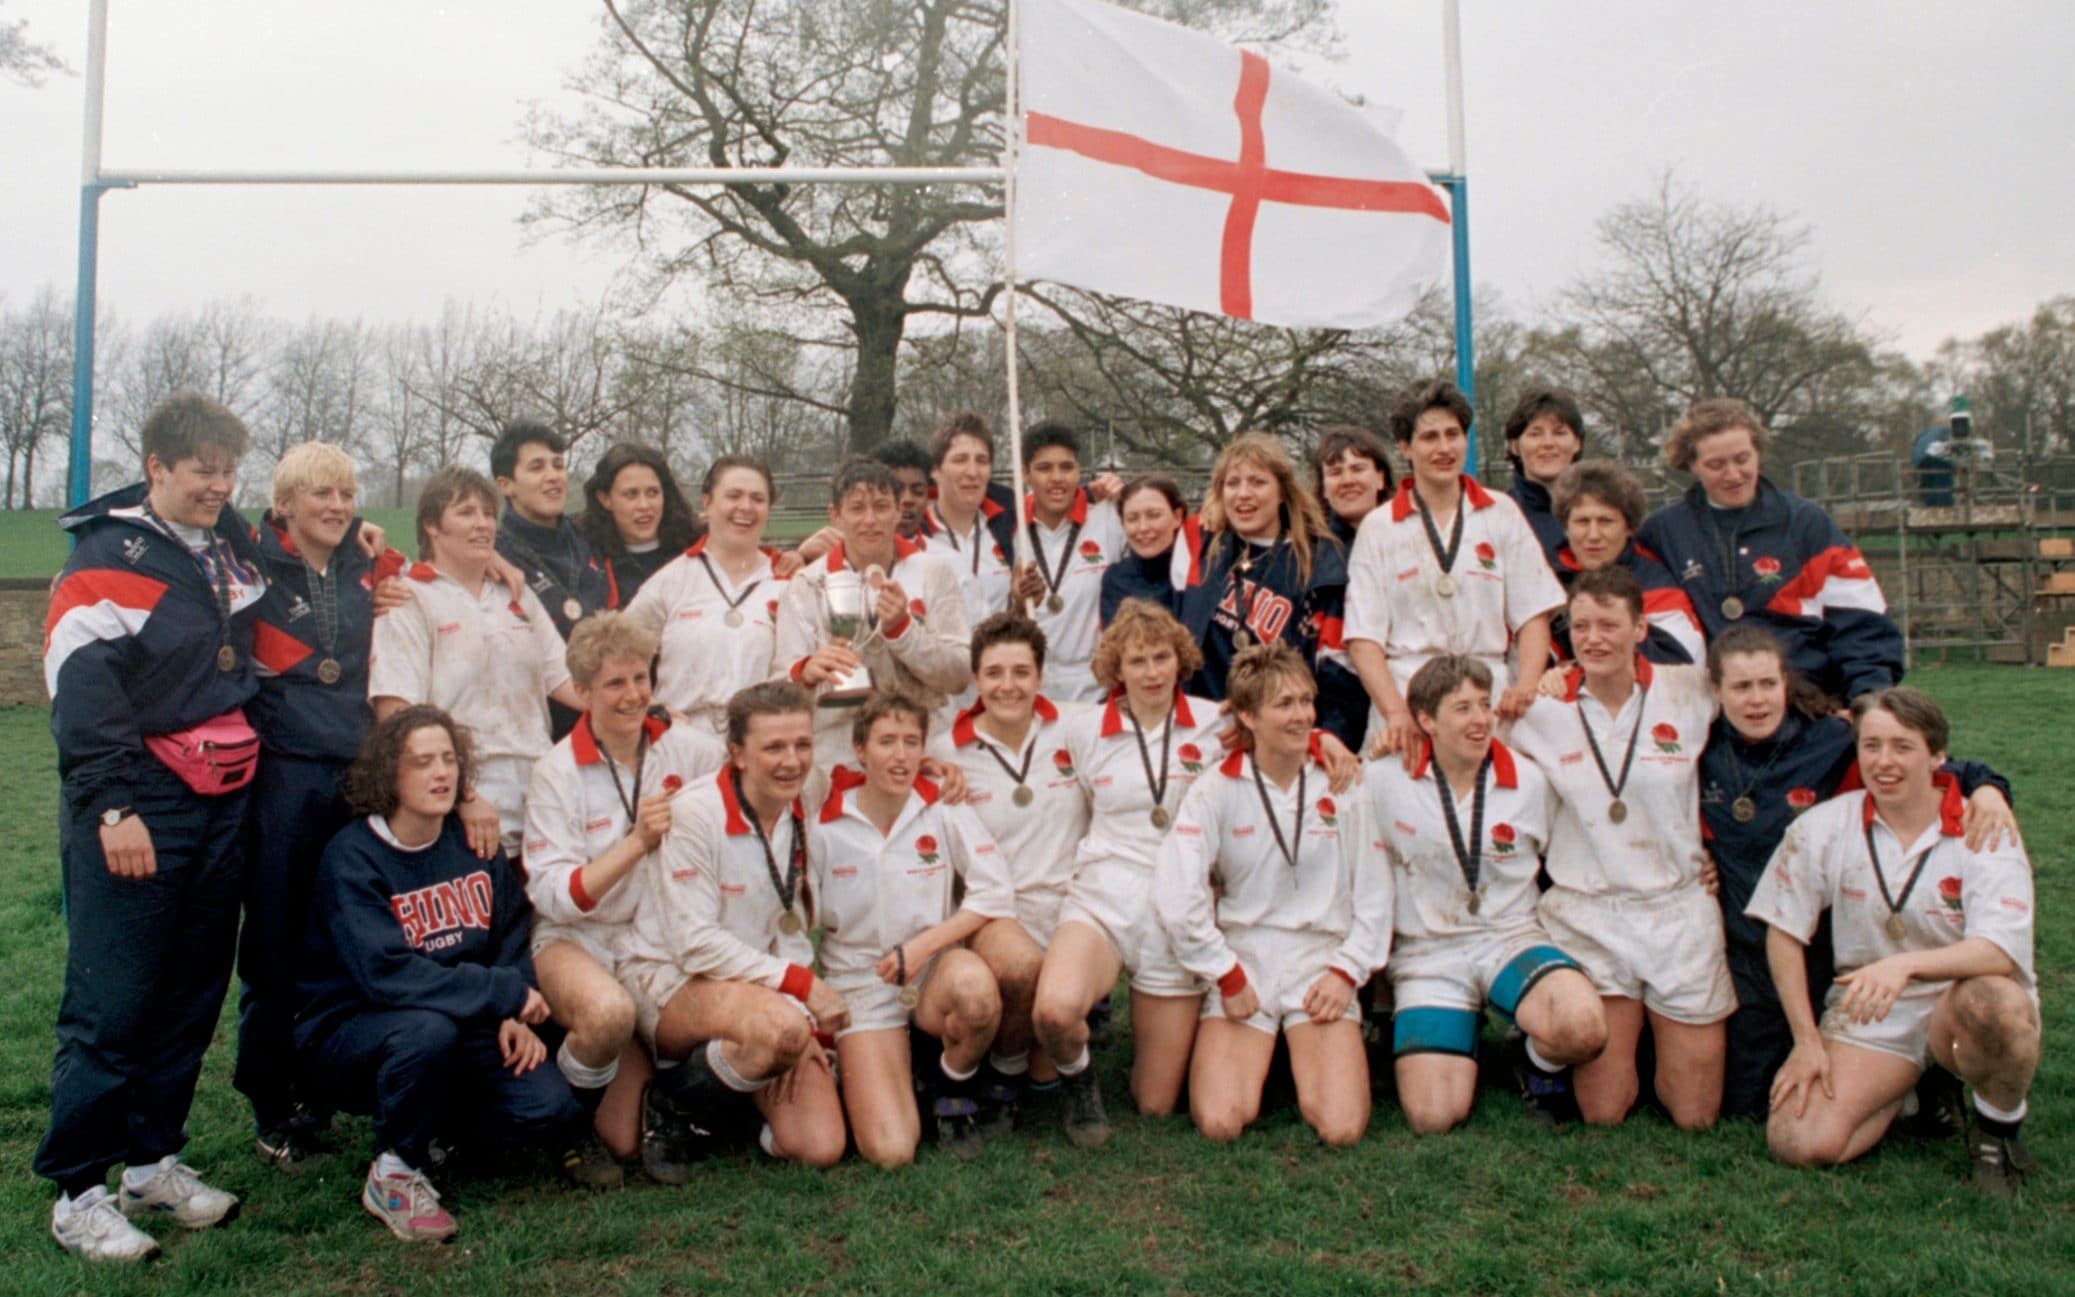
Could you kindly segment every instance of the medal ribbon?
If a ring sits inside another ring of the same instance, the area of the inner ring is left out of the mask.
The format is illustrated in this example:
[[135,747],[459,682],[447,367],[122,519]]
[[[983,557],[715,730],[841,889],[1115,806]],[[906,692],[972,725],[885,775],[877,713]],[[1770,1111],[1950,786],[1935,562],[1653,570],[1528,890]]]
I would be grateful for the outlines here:
[[[1056,572],[1048,571],[1037,521],[1033,516],[1027,523],[1028,533],[1036,555],[1035,565],[1047,588],[1048,594],[1056,596],[1068,566],[1075,551],[1075,544],[1081,531],[1082,524],[1078,522],[1071,524],[1064,543]],[[977,551],[974,562],[977,567]]]
[[601,754],[617,798],[628,817],[629,832],[633,832],[638,821],[638,809],[642,778],[648,746],[647,728],[644,724],[637,740],[631,795],[628,789],[623,788],[619,779],[617,762],[601,748]]
[[1271,801],[1266,782],[1261,774],[1258,763],[1250,760],[1253,779],[1264,813],[1267,818],[1279,850],[1288,865],[1294,870],[1297,863],[1297,853],[1301,852],[1306,800],[1306,782],[1309,764],[1300,768],[1296,789],[1296,813],[1293,828],[1293,835],[1297,845],[1294,852],[1284,837],[1278,816]]
[[1647,701],[1648,686],[1638,682],[1637,716],[1631,731],[1618,783],[1611,775],[1600,748],[1583,711],[1583,698],[1579,701],[1578,712],[1593,759],[1603,781],[1614,799],[1619,800],[1626,785],[1637,747]]
[[1127,699],[1122,701],[1122,709],[1131,720],[1149,790],[1152,794],[1154,807],[1163,805],[1165,791],[1170,780],[1168,760],[1173,728],[1171,712],[1163,731],[1162,752],[1159,776],[1156,783],[1148,745],[1141,726]]
[[1014,781],[1018,787],[1026,786],[1028,773],[1034,758],[1037,737],[1034,728],[1023,755],[1021,769],[1011,765],[994,744],[984,738],[978,738],[979,744]]
[[1487,783],[1493,759],[1489,752],[1476,773],[1470,836],[1467,845],[1463,836],[1452,789],[1439,767],[1438,760],[1434,763],[1433,772],[1451,845],[1466,886],[1474,898],[1477,892],[1481,870]]
[[142,507],[143,514],[157,530],[187,555],[209,587],[219,620],[219,650],[230,645],[231,635],[232,593],[229,570],[232,556],[226,543],[212,531],[208,558],[189,547],[153,509],[147,501]]
[[726,604],[728,612],[735,612],[755,589],[761,584],[762,577],[753,580],[737,595],[732,599],[728,598],[727,590],[706,553],[702,551],[698,557],[716,592]]
[[1783,742],[1775,743],[1773,753],[1749,780],[1745,780],[1743,767],[1736,753],[1737,740],[1732,732],[1727,748],[1735,780],[1741,785],[1733,801],[1751,796],[1755,788],[1760,784],[1789,745]]
[[1704,505],[1703,510],[1708,516],[1708,527],[1722,566],[1726,598],[1737,598],[1740,602],[1742,584],[1736,561],[1743,520],[1748,508],[1736,511],[1735,519],[1725,539],[1716,516],[1719,511]]
[[791,814],[792,846],[786,873],[781,878],[770,842],[754,809],[745,797],[739,769],[730,773],[737,802],[744,810],[762,850],[768,877],[780,901],[782,910],[790,913],[796,900],[806,847],[803,821],[798,813]]
[[1417,506],[1429,544],[1444,575],[1452,575],[1452,568],[1460,551],[1464,530],[1464,524],[1469,505],[1467,499],[1459,498],[1449,541],[1444,547],[1437,525],[1425,501],[1415,489],[1412,494]]
[[1903,864],[1910,869],[1899,897],[1892,894],[1880,863],[1875,843],[1874,828],[1875,820],[1869,817],[1864,824],[1864,837],[1873,874],[1891,918],[1899,919],[1901,910],[1908,900],[1938,844],[1936,840],[1917,855],[1913,863],[1905,855]]

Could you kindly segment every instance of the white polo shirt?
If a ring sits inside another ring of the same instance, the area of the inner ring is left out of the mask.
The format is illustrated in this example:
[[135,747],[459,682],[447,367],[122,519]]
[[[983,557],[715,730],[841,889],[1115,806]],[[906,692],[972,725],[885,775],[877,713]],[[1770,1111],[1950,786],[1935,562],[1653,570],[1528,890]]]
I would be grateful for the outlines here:
[[[1020,899],[1029,894],[1054,894],[1062,898],[1074,873],[1075,851],[1089,824],[1090,808],[1086,790],[1071,772],[1062,772],[1053,757],[1063,748],[1067,717],[1089,708],[1069,703],[1064,711],[1040,694],[1021,750],[1011,752],[978,730],[974,722],[986,709],[978,702],[958,714],[948,732],[931,740],[931,754],[963,771],[968,791],[965,803],[1000,848]],[[1002,762],[1015,769],[1026,769],[1031,801],[1026,807],[1015,804],[1017,781]]]
[[[862,772],[839,765],[830,776],[830,790],[809,837],[808,867],[823,935],[819,955],[828,980],[870,978],[879,959],[895,947],[962,909],[991,918],[1015,917],[1015,889],[1002,853],[969,809],[940,802],[936,785],[919,778],[889,832],[883,833],[858,807],[855,792],[866,781]],[[953,906],[953,880],[964,880],[963,904]]]
[[1540,894],[1537,879],[1548,834],[1552,795],[1541,769],[1495,740],[1486,780],[1483,834],[1477,844],[1479,908],[1474,916],[1467,909],[1471,897],[1451,840],[1440,797],[1451,796],[1465,845],[1470,848],[1475,792],[1455,798],[1427,747],[1410,773],[1396,756],[1367,762],[1363,790],[1395,871],[1395,931],[1400,941],[1464,936],[1512,927],[1533,920]]
[[476,594],[424,562],[406,568],[408,601],[374,621],[368,697],[391,697],[438,706],[469,729],[478,758],[535,761],[551,748],[546,696],[569,679],[564,643],[548,614],[530,588],[514,599],[506,585],[486,577]]
[[[803,866],[792,910],[802,918],[802,931],[787,935],[778,927],[785,908],[758,836],[736,796],[729,769],[723,768],[679,794],[673,803],[672,826],[659,850],[644,859],[631,882],[639,885],[634,917],[623,942],[624,963],[671,966],[683,977],[745,982],[780,990],[804,1002],[812,982],[811,903]],[[796,821],[804,828],[806,812],[797,800],[770,830],[771,859],[782,883],[793,859]]]
[[[1550,823],[1546,867],[1556,887],[1587,894],[1653,895],[1695,883],[1705,862],[1699,809],[1698,764],[1715,710],[1704,665],[1657,666],[1637,657],[1635,688],[1613,716],[1583,688],[1583,670],[1568,673],[1565,698],[1538,697],[1507,735],[1515,752],[1536,762],[1558,799]],[[1609,814],[1614,798],[1593,759],[1584,731],[1589,724],[1609,773],[1617,780],[1633,733],[1636,754],[1621,796],[1627,817],[1617,825]]]
[[533,767],[526,798],[524,853],[527,891],[539,920],[553,923],[598,925],[601,930],[618,931],[632,920],[640,892],[641,861],[604,895],[589,895],[582,886],[581,869],[627,839],[632,824],[620,796],[624,790],[638,806],[641,797],[672,793],[674,819],[682,791],[721,767],[727,757],[723,743],[699,728],[652,718],[644,722],[648,743],[636,785],[635,771],[618,765],[595,740],[588,714]]
[[[1329,962],[1351,985],[1360,986],[1385,964],[1391,942],[1392,878],[1361,796],[1335,797],[1323,766],[1309,760],[1302,783],[1303,828],[1297,833],[1299,783],[1283,790],[1267,780],[1265,808],[1249,755],[1235,751],[1211,774],[1197,780],[1182,801],[1174,826],[1159,848],[1152,892],[1154,905],[1181,965],[1205,981],[1218,982],[1239,964],[1226,934],[1268,930],[1327,937],[1339,943]],[[1294,864],[1281,853],[1285,843],[1294,855]]]
[[[1164,831],[1150,821],[1155,799],[1147,778],[1146,766],[1120,691],[1099,707],[1090,707],[1067,719],[1061,747],[1048,758],[1061,773],[1071,773],[1087,791],[1091,808],[1091,823],[1076,852],[1075,872],[1093,861],[1119,861],[1150,875]],[[1145,753],[1156,778],[1160,776],[1164,739],[1172,732],[1166,747],[1166,784],[1159,802],[1172,817],[1190,787],[1223,756],[1218,736],[1228,722],[1214,702],[1178,693],[1165,723],[1144,733]]]
[[1013,576],[1012,562],[986,524],[1005,510],[992,499],[984,499],[970,532],[961,535],[950,531],[933,503],[925,514],[920,536],[924,549],[951,567],[960,589],[969,627],[1008,607]]
[[[1965,803],[1951,775],[1936,776],[1943,791],[1940,819],[1908,845],[1876,813],[1873,797],[1863,790],[1839,794],[1793,820],[1760,880],[1745,914],[1805,942],[1812,937],[1825,910],[1830,912],[1837,969],[1847,973],[1896,954],[1935,950],[1977,937],[1993,942],[2018,966],[2017,980],[2028,989],[2037,988],[2034,967],[2034,891],[2031,867],[2021,845],[2007,844],[1981,853],[1968,849],[1960,823]],[[1888,906],[1867,851],[1866,834],[1869,823],[1888,895],[1899,899],[1920,856],[1924,869],[1900,907],[1904,935],[1898,940],[1887,933]],[[1946,983],[1912,982],[1906,994],[1937,994]]]
[[[703,536],[681,555],[669,562],[646,581],[624,612],[628,619],[660,639],[654,693],[657,701],[698,721],[715,735],[724,734],[726,704],[738,691],[774,675],[777,618],[781,599],[789,583],[774,574],[775,551],[763,550],[761,566],[743,582],[735,583],[707,552]],[[741,618],[739,627],[726,624],[731,605]]]
[[1049,575],[1058,577],[1056,590],[1064,606],[1053,613],[1044,598],[1029,607],[1030,615],[1046,636],[1047,647],[1043,683],[1045,694],[1060,701],[1096,701],[1102,697],[1102,688],[1094,679],[1091,666],[1100,632],[1100,597],[1103,574],[1128,552],[1120,519],[1113,503],[1091,504],[1084,488],[1077,491],[1071,507],[1058,526],[1047,528],[1037,520],[1034,505],[1026,498],[1026,516],[1037,543],[1032,557]]
[[[1414,483],[1407,477],[1389,504],[1371,511],[1361,523],[1350,557],[1343,639],[1372,641],[1385,649],[1394,681],[1402,691],[1414,672],[1429,659],[1447,652],[1475,656],[1494,669],[1501,682],[1512,677],[1506,665],[1514,634],[1537,615],[1563,607],[1565,595],[1527,521],[1511,498],[1494,494],[1465,474],[1459,508],[1466,509],[1461,544],[1451,571],[1456,591],[1447,598],[1437,593],[1441,569],[1413,497]],[[1453,518],[1434,519],[1445,543],[1452,532]],[[1372,712],[1371,727],[1381,720]]]

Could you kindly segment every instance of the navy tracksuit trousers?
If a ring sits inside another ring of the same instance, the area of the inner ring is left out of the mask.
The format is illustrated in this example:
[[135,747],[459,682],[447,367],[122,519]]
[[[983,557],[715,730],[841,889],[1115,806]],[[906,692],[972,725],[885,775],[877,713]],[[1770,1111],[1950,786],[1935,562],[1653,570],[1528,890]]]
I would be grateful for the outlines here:
[[34,1170],[71,1194],[102,1184],[116,1164],[142,1165],[181,1150],[196,1081],[227,991],[236,939],[248,789],[217,798],[196,795],[156,761],[139,761],[131,802],[152,837],[157,872],[145,879],[118,878],[107,871],[96,818],[63,807],[60,812],[60,848],[68,937],[64,988],[57,1021],[49,1129],[34,1159]]

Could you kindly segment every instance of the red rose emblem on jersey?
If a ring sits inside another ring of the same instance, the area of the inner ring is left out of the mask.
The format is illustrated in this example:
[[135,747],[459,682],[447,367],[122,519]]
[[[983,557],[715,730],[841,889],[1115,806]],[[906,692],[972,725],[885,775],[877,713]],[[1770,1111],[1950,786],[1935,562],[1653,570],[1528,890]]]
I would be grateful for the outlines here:
[[1068,750],[1062,748],[1055,751],[1052,760],[1056,770],[1062,777],[1073,777],[1076,773],[1074,763]]
[[770,619],[774,622],[778,614],[779,608],[779,601],[775,599],[767,601],[767,613]]
[[1090,539],[1081,541],[1078,551],[1084,561],[1091,564],[1096,564],[1102,561],[1102,553],[1101,546],[1094,540]]
[[1489,834],[1490,842],[1495,853],[1499,855],[1509,855],[1516,849],[1517,843],[1516,830],[1509,824],[1502,822],[1492,826]]
[[1778,559],[1770,556],[1760,556],[1752,561],[1753,570],[1767,585],[1781,581],[1782,565]]
[[1669,722],[1660,722],[1652,728],[1652,738],[1660,752],[1666,754],[1676,754],[1681,751],[1678,730]]
[[1814,790],[1806,787],[1798,787],[1790,790],[1786,795],[1787,804],[1793,809],[1797,811],[1805,810],[1815,805],[1817,798]]
[[915,598],[910,601],[908,609],[911,616],[919,621],[925,619],[925,605],[923,599]]
[[925,864],[934,865],[938,862],[939,846],[937,840],[931,835],[925,834],[920,836],[915,840],[914,847],[917,854]]
[[662,783],[662,788],[666,794],[674,794],[684,786],[684,780],[678,775],[674,773],[666,775]]
[[1493,546],[1488,541],[1479,541],[1473,551],[1476,558],[1483,570],[1490,571],[1496,567],[1497,553]]
[[1325,826],[1330,828],[1337,826],[1337,805],[1331,797],[1322,797],[1316,804],[1315,808]]
[[1176,754],[1182,765],[1184,771],[1192,775],[1200,774],[1204,766],[1203,753],[1194,743],[1184,743],[1177,749]]
[[1957,877],[1946,877],[1938,883],[1938,895],[1947,909],[1956,912],[1962,909],[1962,881]]

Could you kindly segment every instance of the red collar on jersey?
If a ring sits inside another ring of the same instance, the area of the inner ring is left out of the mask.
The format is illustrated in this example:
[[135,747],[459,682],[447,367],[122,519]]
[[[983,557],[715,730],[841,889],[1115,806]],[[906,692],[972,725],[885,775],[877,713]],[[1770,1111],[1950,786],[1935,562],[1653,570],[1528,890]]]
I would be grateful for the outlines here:
[[[1401,522],[1413,516],[1417,508],[1413,500],[1414,480],[1409,475],[1400,482],[1391,504],[1391,518],[1393,522]],[[1465,474],[1460,476],[1461,486],[1472,510],[1481,510],[1495,503],[1495,498],[1473,478]]]
[[[825,570],[831,573],[843,570],[846,562],[844,542],[838,541],[828,552],[825,562]],[[896,535],[894,539],[895,559],[896,564],[920,552],[921,548],[907,538]]]
[[[959,712],[954,719],[951,736],[955,746],[966,747],[973,743],[977,737],[973,721],[985,711],[984,701],[976,700],[973,704]],[[1033,701],[1033,713],[1042,721],[1049,723],[1058,721],[1057,707],[1040,693]]]
[[[1244,772],[1244,759],[1247,754],[1244,750],[1235,748],[1220,765],[1220,772],[1230,778],[1240,778]],[[1310,732],[1307,745],[1307,760],[1324,770],[1324,760],[1321,747],[1321,740],[1325,732],[1315,728]]]
[[[863,786],[868,780],[864,772],[839,764],[831,772],[829,793],[818,816],[820,823],[831,823],[841,818],[844,812],[844,800],[847,792]],[[920,796],[925,806],[934,805],[940,796],[938,785],[919,775],[914,782],[913,793]]]
[[[931,488],[931,504],[925,509],[919,528],[919,535],[932,536],[950,529],[941,517],[938,490],[933,484]],[[979,519],[984,524],[1004,512],[1003,506],[991,497],[983,497],[979,510]]]
[[[707,548],[708,533],[701,536],[683,551],[686,557],[697,558],[704,554]],[[780,552],[771,546],[758,546],[758,551],[774,563],[781,557]]]
[[[1492,769],[1497,786],[1507,790],[1518,789],[1518,773],[1515,757],[1502,742],[1494,738],[1491,745]],[[1419,756],[1409,775],[1412,779],[1419,780],[1426,776],[1432,761],[1432,744],[1430,739],[1423,741]]]
[[[1963,834],[1962,818],[1967,808],[1957,780],[1952,774],[1941,770],[1934,773],[1932,783],[1941,793],[1939,812],[1941,834],[1946,837],[1959,837]],[[1872,791],[1867,789],[1862,810],[1862,824],[1871,825],[1876,817],[1877,811]]]
[[[1064,522],[1086,526],[1089,503],[1085,488],[1077,488],[1073,501],[1065,517]],[[1025,494],[1025,515],[1034,525],[1043,526],[1037,517],[1034,494]]]
[[[716,774],[715,784],[720,796],[725,814],[725,832],[730,836],[746,835],[753,831],[753,827],[743,812],[742,804],[736,796],[735,781],[731,776],[732,767],[725,766]],[[788,808],[795,818],[804,818],[804,811],[800,802],[796,797]]]
[[[1122,688],[1112,691],[1107,700],[1098,736],[1105,738],[1113,737],[1123,732],[1124,724],[1120,707],[1125,692]],[[1178,687],[1175,693],[1173,719],[1181,725],[1192,727],[1196,724],[1187,697]]]
[[[1566,673],[1564,678],[1565,690],[1563,702],[1577,702],[1584,678],[1583,667],[1573,666]],[[1635,681],[1639,686],[1647,688],[1652,684],[1654,675],[1652,664],[1639,653],[1635,660]]]
[[[594,736],[590,722],[590,717],[588,712],[579,718],[570,735],[572,754],[579,767],[599,764],[603,759],[603,753]],[[642,727],[651,745],[669,729],[670,720],[651,714],[643,718]]]
[[437,579],[439,575],[437,569],[427,562],[420,561],[411,563],[404,571],[411,580],[422,583],[430,583]]

